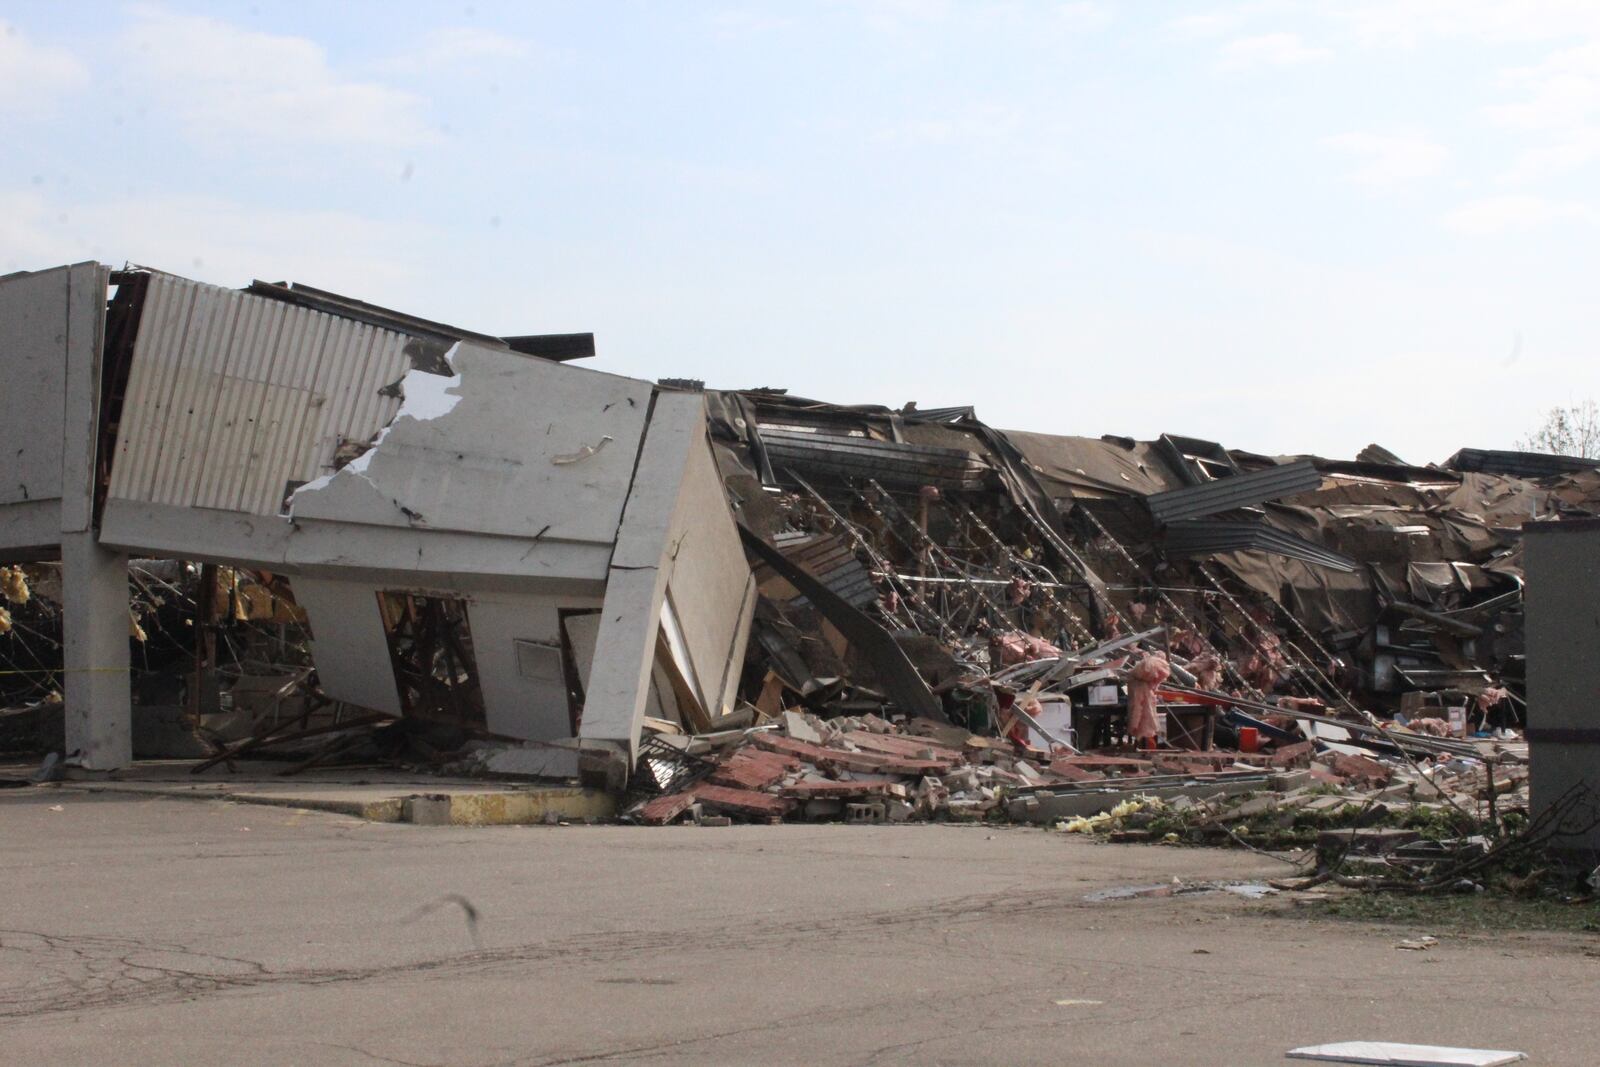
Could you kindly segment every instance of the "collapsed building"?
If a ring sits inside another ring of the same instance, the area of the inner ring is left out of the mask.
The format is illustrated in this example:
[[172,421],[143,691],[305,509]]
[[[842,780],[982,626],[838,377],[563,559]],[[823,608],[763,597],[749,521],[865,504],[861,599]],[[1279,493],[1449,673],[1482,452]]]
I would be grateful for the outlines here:
[[11,562],[60,558],[66,747],[86,768],[115,768],[131,760],[127,558],[199,560],[283,577],[304,614],[320,697],[380,717],[448,718],[490,734],[544,743],[549,774],[577,774],[577,739],[627,770],[645,712],[692,701],[698,721],[713,725],[735,712],[734,698],[756,592],[708,445],[701,397],[565,364],[593,350],[589,336],[485,337],[304,288],[260,283],[238,292],[145,270],[114,271],[92,262],[0,280],[6,383],[3,427],[8,474],[0,494],[0,550]]
[[[431,748],[471,746],[491,771],[592,781],[632,795],[662,822],[697,804],[754,818],[839,811],[838,803],[891,796],[931,811],[1002,812],[1017,791],[1166,773],[1251,776],[1307,762],[1309,751],[1464,757],[1464,734],[1524,724],[1522,526],[1600,514],[1600,463],[1568,457],[1463,449],[1442,464],[1416,466],[1374,445],[1352,460],[1251,454],[1193,438],[1085,438],[993,428],[968,408],[848,407],[793,397],[780,390],[720,391],[686,380],[639,381],[573,365],[594,352],[592,335],[484,336],[300,285],[257,283],[235,291],[147,269],[83,264],[0,279],[0,361],[8,374],[0,432],[11,474],[0,487],[0,560],[58,585],[60,650],[17,628],[1,640],[12,671],[63,697],[66,753],[86,768],[117,768],[133,758],[134,697],[150,673],[182,676],[179,703],[191,725],[256,696],[256,713],[211,758],[411,723],[450,727]],[[184,590],[196,625],[176,628],[175,657],[136,671],[129,639],[129,559],[137,575],[185,561],[159,580]],[[278,624],[277,640],[245,657],[216,643],[233,619]],[[953,800],[942,778],[971,779]]]

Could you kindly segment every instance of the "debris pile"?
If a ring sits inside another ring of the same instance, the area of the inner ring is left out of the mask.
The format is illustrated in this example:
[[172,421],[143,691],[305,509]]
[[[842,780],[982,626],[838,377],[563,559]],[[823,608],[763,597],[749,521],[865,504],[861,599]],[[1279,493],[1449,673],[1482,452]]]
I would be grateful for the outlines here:
[[[1374,446],[1355,461],[1264,457],[1170,434],[1153,443],[998,431],[979,421],[970,409],[844,408],[766,391],[706,394],[727,487],[742,522],[766,543],[884,625],[950,706],[952,674],[982,675],[1158,625],[1179,684],[1259,699],[1281,695],[1316,699],[1341,716],[1359,706],[1436,730],[1515,729],[1522,721],[1520,526],[1525,522],[1588,516],[1600,508],[1600,475],[1513,453],[1462,452],[1442,466],[1412,467]],[[770,664],[790,692],[811,697],[796,652]],[[1137,737],[1150,736],[1140,696]],[[783,634],[756,642],[769,653]]]
[[826,718],[787,709],[772,723],[724,734],[695,736],[668,731],[649,736],[625,817],[652,825],[711,818],[759,822],[791,820],[869,823],[915,820],[998,820],[1044,824],[1065,832],[1109,835],[1114,840],[1201,844],[1257,841],[1261,847],[1312,843],[1306,833],[1343,823],[1366,826],[1392,818],[1473,827],[1501,812],[1527,809],[1525,748],[1497,742],[1469,757],[1432,738],[1403,741],[1436,751],[1418,758],[1388,741],[1368,739],[1367,746],[1272,738],[1253,752],[1193,748],[1084,753],[1036,731],[1043,728],[1018,703],[1016,718],[1003,717],[996,737],[929,719],[894,724],[874,714]]
[[652,826],[708,813],[763,821],[788,817],[881,823],[933,818],[982,819],[1000,811],[1007,789],[1071,780],[1062,774],[1016,756],[1009,745],[931,720],[916,720],[901,729],[872,714],[824,719],[788,710],[777,724],[722,739],[656,735],[644,762],[647,772],[640,785],[661,795],[639,800],[626,814]]
[[715,739],[650,738],[636,775],[648,787],[665,743],[700,760],[700,768],[636,806],[636,816],[657,823],[707,811],[748,818],[1010,818],[1138,837],[1138,823],[1181,812],[1225,826],[1237,810],[1338,809],[1341,795],[1422,811],[1443,807],[1480,817],[1526,805],[1522,716],[1520,523],[1589,516],[1600,506],[1600,476],[1585,462],[1466,450],[1442,466],[1414,467],[1373,446],[1354,462],[1255,456],[1190,438],[1092,440],[993,430],[966,409],[844,408],[764,390],[705,394],[720,463],[761,590],[741,690],[754,727]]

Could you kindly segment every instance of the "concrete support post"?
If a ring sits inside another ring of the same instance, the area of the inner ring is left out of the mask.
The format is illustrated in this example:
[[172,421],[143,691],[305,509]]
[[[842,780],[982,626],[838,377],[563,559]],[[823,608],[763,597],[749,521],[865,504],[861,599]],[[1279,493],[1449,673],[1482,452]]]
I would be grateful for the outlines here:
[[61,547],[63,592],[65,729],[67,754],[77,753],[82,766],[98,771],[124,767],[132,761],[129,636],[129,588],[127,556],[101,547],[91,531],[63,534]]
[[63,594],[65,734],[67,755],[76,753],[83,768],[106,771],[128,765],[133,759],[128,635],[130,603],[127,556],[100,546],[93,525],[96,450],[99,422],[99,389],[108,269],[94,262],[70,267],[64,335],[64,404],[61,447],[61,553]]

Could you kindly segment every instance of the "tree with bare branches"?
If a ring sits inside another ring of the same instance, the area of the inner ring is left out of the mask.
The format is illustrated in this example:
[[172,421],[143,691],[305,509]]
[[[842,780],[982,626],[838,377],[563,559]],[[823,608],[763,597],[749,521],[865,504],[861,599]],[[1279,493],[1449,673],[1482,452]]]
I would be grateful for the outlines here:
[[1556,406],[1548,412],[1542,425],[1530,435],[1517,441],[1519,450],[1589,458],[1600,458],[1600,408],[1592,398],[1567,407]]

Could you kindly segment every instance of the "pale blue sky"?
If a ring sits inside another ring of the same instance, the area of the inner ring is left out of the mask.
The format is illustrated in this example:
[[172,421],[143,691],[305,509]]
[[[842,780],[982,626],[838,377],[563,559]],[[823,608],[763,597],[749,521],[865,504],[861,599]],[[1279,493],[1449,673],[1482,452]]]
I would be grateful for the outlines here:
[[601,369],[646,377],[701,377],[721,387],[774,385],[837,402],[972,404],[994,425],[1084,435],[1186,433],[1257,451],[1350,455],[1374,439],[1416,462],[1442,459],[1458,446],[1508,447],[1550,407],[1600,393],[1600,1],[1396,0],[1219,4],[858,0],[775,3],[179,3],[0,3],[0,273],[86,258],[137,262],[232,286],[257,278],[299,280],[484,332],[595,331]]

